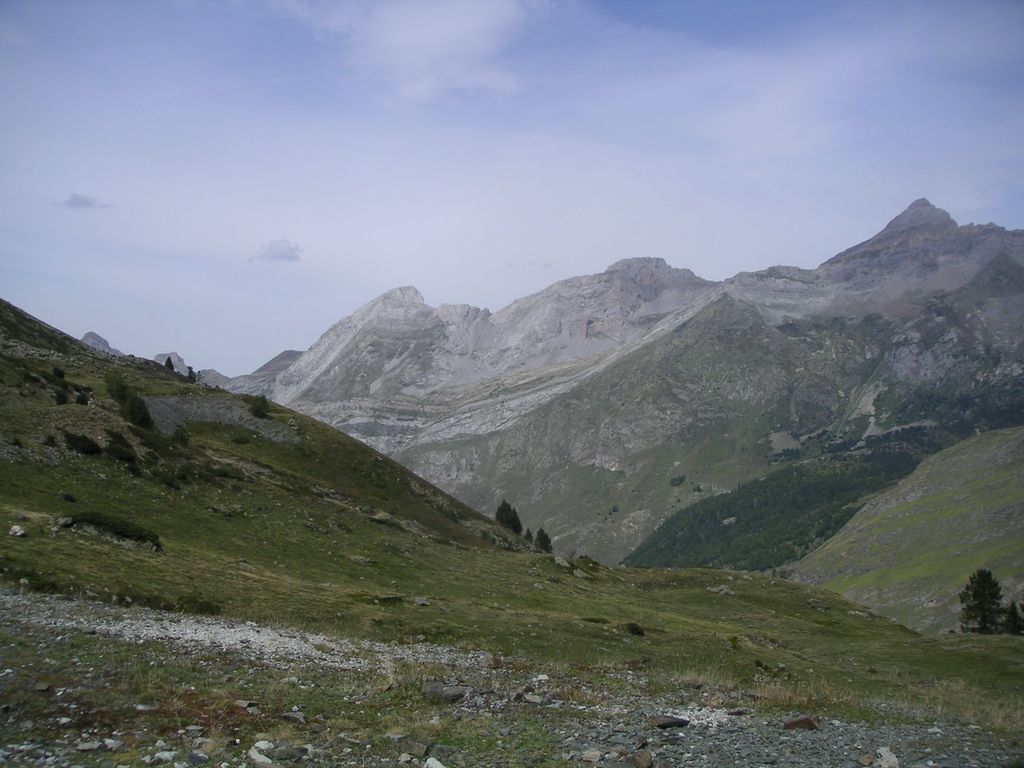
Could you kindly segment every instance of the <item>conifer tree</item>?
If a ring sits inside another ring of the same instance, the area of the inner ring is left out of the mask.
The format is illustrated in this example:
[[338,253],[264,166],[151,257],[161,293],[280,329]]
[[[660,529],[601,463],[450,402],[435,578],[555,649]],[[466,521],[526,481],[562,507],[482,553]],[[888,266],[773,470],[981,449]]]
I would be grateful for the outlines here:
[[174,366],[172,360],[170,356],[168,356],[165,361],[164,366],[169,372],[174,372]]
[[1024,634],[1024,619],[1021,614],[1015,601],[1011,601],[1005,611],[1003,629],[1006,634],[1016,635],[1020,635]]
[[961,631],[967,633],[994,634],[1000,632],[1004,610],[1001,604],[1002,598],[1001,586],[990,570],[980,569],[971,575],[967,585],[959,594],[961,605]]
[[517,534],[521,534],[523,528],[516,509],[503,499],[499,505],[496,512],[496,522],[506,528]]
[[549,536],[542,526],[538,530],[535,536],[535,545],[541,550],[548,553],[552,552],[552,543]]
[[528,526],[525,532],[524,537],[527,542],[531,544],[534,542],[534,536],[530,528]]

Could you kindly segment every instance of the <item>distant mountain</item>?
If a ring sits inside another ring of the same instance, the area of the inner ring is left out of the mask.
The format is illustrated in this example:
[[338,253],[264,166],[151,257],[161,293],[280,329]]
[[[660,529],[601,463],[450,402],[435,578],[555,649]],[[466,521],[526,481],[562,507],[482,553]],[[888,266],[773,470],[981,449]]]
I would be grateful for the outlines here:
[[121,351],[112,347],[106,339],[94,332],[89,331],[82,337],[81,341],[94,349],[109,355],[120,357],[125,355]]
[[503,497],[515,502],[525,525],[548,529],[558,550],[584,552],[610,563],[624,557],[674,512],[788,464],[858,450],[867,441],[913,425],[940,434],[918,441],[937,449],[974,430],[1024,422],[1021,412],[1022,302],[1015,286],[1024,260],[1024,233],[989,224],[961,226],[922,198],[890,222],[879,234],[810,270],[779,266],[714,283],[655,259],[625,259],[599,274],[565,280],[494,313],[464,305],[430,307],[411,286],[390,291],[336,324],[286,368],[226,381],[225,388],[261,393],[338,427],[377,447],[478,509],[492,511]]
[[205,369],[199,372],[199,381],[208,385],[223,388],[228,388],[232,391],[239,393],[256,394],[265,394],[279,374],[293,363],[303,353],[295,350],[287,350],[280,353],[250,374],[233,378],[226,377],[213,369]]

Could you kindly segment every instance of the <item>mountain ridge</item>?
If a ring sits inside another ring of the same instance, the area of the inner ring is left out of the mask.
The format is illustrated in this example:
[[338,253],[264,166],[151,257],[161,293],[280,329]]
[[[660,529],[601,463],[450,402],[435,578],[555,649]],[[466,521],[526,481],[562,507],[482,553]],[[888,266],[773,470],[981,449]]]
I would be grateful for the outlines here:
[[[608,562],[619,559],[674,509],[769,470],[778,459],[777,446],[857,442],[909,421],[909,404],[945,379],[964,397],[978,397],[977,375],[1006,390],[1021,350],[1011,334],[1019,311],[1013,296],[994,296],[1002,278],[996,273],[982,289],[984,309],[977,317],[941,304],[994,263],[1009,275],[1024,262],[1024,232],[990,225],[959,225],[922,197],[870,238],[811,269],[778,266],[713,283],[659,259],[621,259],[600,273],[565,279],[494,312],[465,305],[428,306],[413,287],[392,289],[328,329],[313,346],[273,377],[228,380],[226,388],[263,394],[346,431],[393,456],[479,509],[492,510],[503,496],[516,499],[525,524],[546,526],[560,549],[584,551]],[[737,343],[755,325],[762,329],[750,336],[778,359]],[[589,445],[570,445],[558,429],[588,434]],[[696,484],[668,486],[669,478],[690,473]],[[596,519],[588,509],[597,504],[618,511]],[[571,426],[555,413],[559,410],[578,414]],[[706,313],[712,313],[730,333],[720,334]],[[653,367],[626,370],[638,360]]]

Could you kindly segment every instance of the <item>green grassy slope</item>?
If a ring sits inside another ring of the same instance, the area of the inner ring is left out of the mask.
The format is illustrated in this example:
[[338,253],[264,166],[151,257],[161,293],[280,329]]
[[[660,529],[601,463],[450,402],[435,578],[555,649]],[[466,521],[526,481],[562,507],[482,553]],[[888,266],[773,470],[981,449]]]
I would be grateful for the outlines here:
[[958,628],[959,605],[957,594],[975,569],[990,568],[1003,583],[1005,596],[1020,599],[1024,594],[1024,427],[990,432],[968,439],[925,460],[918,469],[889,491],[867,503],[837,535],[795,565],[794,573],[803,580],[822,584],[912,626],[928,632]]
[[912,453],[898,451],[875,451],[856,456],[817,460],[781,469],[763,478],[743,484],[734,491],[703,500],[671,516],[623,561],[626,565],[665,566],[707,565],[755,570],[772,568],[796,559],[834,534],[856,512],[856,502],[866,494],[878,490],[911,471],[918,461]]
[[[912,705],[1011,730],[1024,725],[1024,654],[1006,638],[927,640],[830,593],[757,575],[699,570],[677,572],[610,569],[582,559],[562,568],[553,558],[524,550],[486,520],[363,445],[308,418],[275,407],[268,421],[249,418],[245,399],[194,386],[148,362],[105,358],[59,336],[60,345],[9,328],[32,323],[7,304],[0,307],[0,390],[0,525],[24,527],[27,537],[0,536],[0,573],[5,584],[17,588],[91,595],[117,604],[139,603],[317,629],[339,635],[406,641],[416,637],[579,669],[644,668],[655,685],[669,689],[697,676],[726,681],[758,691],[765,706],[807,706],[822,712],[876,713],[877,702]],[[168,430],[184,414],[205,414],[206,421],[185,421],[184,431],[168,434],[128,424],[103,381],[112,370],[145,397],[158,424]],[[84,454],[68,445],[64,433],[91,437],[102,451]],[[159,549],[137,541],[140,529],[159,538]],[[58,405],[55,391],[67,387],[72,397]]]

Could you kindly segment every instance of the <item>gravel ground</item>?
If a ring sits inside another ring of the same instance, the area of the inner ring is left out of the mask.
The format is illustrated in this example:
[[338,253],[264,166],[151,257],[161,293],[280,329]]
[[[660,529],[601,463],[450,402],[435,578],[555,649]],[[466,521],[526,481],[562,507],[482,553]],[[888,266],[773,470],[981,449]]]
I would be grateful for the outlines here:
[[333,669],[366,670],[387,660],[391,662],[425,662],[438,663],[455,668],[480,667],[486,654],[424,643],[414,644],[396,644],[346,640],[312,633],[278,629],[253,622],[241,622],[138,608],[120,608],[101,603],[77,601],[46,595],[22,594],[0,591],[0,614],[54,630],[74,630],[106,635],[128,641],[158,641],[193,652],[197,648],[240,655],[253,662],[274,666],[302,663],[318,664]]
[[[475,687],[462,681],[480,678],[489,654],[423,643],[409,645],[350,640],[214,618],[189,616],[137,608],[126,609],[48,596],[0,591],[0,625],[30,642],[70,632],[85,632],[131,642],[156,641],[178,656],[214,651],[246,664],[276,670],[300,663],[304,668],[383,673],[404,661],[443,666],[454,699],[444,705],[447,718],[481,719],[512,744],[523,717],[543,718],[551,746],[547,765],[647,767],[651,768],[752,766],[914,768],[1004,768],[1024,758],[1024,748],[978,728],[936,724],[912,725],[851,723],[822,718],[814,730],[784,730],[782,719],[716,704],[717,693],[707,690],[654,700],[630,691],[644,691],[644,679],[627,671],[613,691],[600,691],[584,705],[559,699],[566,686],[591,687],[593,681],[576,681],[521,668],[489,675],[493,685]],[[271,765],[364,766],[408,765],[421,768],[522,765],[515,754],[498,747],[486,762],[443,744],[411,744],[398,738],[386,756],[357,740],[334,737],[302,745],[259,742],[212,748],[200,732],[151,736],[133,764],[117,760],[123,733],[90,733],[77,740],[64,736],[47,741],[19,739],[19,716],[5,708],[0,720],[0,764],[44,766],[109,765],[209,765],[231,768]],[[689,722],[660,729],[653,719],[671,715]],[[17,674],[0,658],[0,693],[4,676]]]

